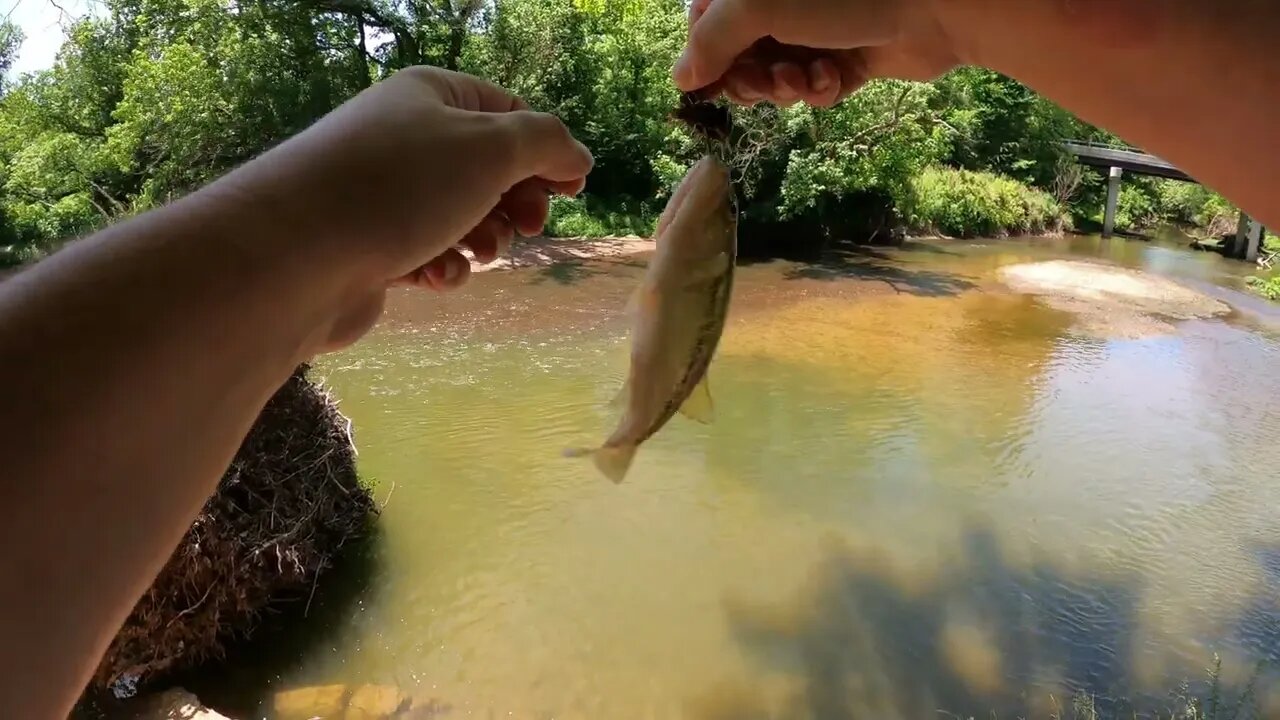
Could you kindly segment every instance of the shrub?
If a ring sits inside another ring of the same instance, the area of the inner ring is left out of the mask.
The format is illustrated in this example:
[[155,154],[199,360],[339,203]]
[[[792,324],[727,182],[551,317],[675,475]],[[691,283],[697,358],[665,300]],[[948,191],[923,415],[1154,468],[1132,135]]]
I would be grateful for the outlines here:
[[1202,185],[1172,180],[1161,180],[1156,185],[1158,209],[1159,214],[1164,220],[1184,225],[1192,225],[1198,223],[1214,193]]
[[601,221],[591,216],[587,211],[582,199],[557,196],[552,198],[548,220],[544,231],[546,235],[553,237],[601,236],[608,233]]
[[1117,228],[1136,230],[1151,227],[1159,222],[1160,216],[1155,193],[1150,191],[1148,187],[1135,183],[1129,183],[1122,186],[1119,194],[1116,218],[1116,224]]
[[1062,229],[1065,216],[1056,201],[1046,193],[1000,175],[941,167],[927,169],[912,180],[911,193],[904,214],[913,228],[963,237],[1046,232]]
[[15,244],[0,246],[0,268],[19,267],[39,260],[46,254],[40,246]]
[[656,225],[656,215],[646,203],[629,202],[625,200],[607,205],[590,197],[581,197],[572,198],[557,196],[552,198],[550,212],[544,232],[548,237],[600,237],[622,235],[636,235],[646,237],[651,235]]
[[1250,276],[1247,281],[1249,286],[1256,292],[1266,298],[1273,301],[1280,301],[1280,276],[1274,276],[1265,278]]

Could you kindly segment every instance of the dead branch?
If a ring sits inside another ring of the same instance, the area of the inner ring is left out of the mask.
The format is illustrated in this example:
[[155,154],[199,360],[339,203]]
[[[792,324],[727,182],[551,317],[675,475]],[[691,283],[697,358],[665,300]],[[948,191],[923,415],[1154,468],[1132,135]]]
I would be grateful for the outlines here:
[[857,146],[862,138],[885,131],[896,129],[903,120],[902,110],[906,100],[915,89],[915,85],[906,85],[897,97],[891,116],[888,120],[868,127],[850,136],[846,141],[850,146]]

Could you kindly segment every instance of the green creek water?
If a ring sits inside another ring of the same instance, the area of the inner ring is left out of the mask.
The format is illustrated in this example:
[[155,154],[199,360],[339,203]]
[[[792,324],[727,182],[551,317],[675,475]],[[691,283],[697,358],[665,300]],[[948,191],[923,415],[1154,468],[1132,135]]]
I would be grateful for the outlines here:
[[[1052,240],[915,243],[904,250],[854,253],[822,264],[762,263],[741,266],[730,324],[710,377],[718,418],[708,427],[677,417],[644,448],[624,485],[607,483],[588,463],[560,457],[562,448],[603,440],[616,416],[606,404],[623,379],[627,349],[621,308],[644,269],[644,256],[481,274],[457,296],[397,293],[372,337],[317,367],[354,423],[360,465],[386,503],[375,539],[318,591],[301,630],[260,647],[205,696],[252,717],[271,717],[269,695],[285,689],[334,683],[391,685],[452,708],[440,717],[743,720],[750,718],[936,718],[939,708],[960,714],[1045,713],[1077,689],[1158,705],[1181,679],[1200,680],[1215,651],[1222,655],[1224,681],[1241,684],[1260,660],[1280,661],[1280,335],[1269,307],[1240,292],[1246,265],[1160,243],[1072,237]],[[1097,257],[1183,279],[1230,301],[1239,309],[1227,318],[1179,323],[1171,334],[1119,341],[1077,333],[1071,316],[1001,288],[993,274],[1001,264],[1060,257]],[[1263,675],[1260,694],[1280,714],[1277,675]]]

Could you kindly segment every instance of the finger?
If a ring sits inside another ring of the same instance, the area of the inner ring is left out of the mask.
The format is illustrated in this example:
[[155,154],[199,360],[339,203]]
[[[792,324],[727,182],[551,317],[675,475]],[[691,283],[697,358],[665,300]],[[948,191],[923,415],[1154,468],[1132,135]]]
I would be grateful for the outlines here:
[[762,100],[763,96],[756,92],[751,87],[740,81],[732,82],[726,83],[723,94],[732,102],[739,105],[750,107],[754,106]]
[[700,19],[710,4],[712,0],[695,0],[691,3],[689,15],[689,27],[692,28]]
[[735,0],[715,0],[707,5],[690,29],[687,46],[677,61],[672,73],[676,84],[682,91],[691,91],[709,84],[722,76],[731,66],[734,60],[757,40],[768,34],[768,16],[774,3],[763,1]]
[[465,246],[471,250],[477,262],[488,265],[506,252],[509,247],[514,234],[512,223],[500,212],[495,211],[488,215],[460,241],[460,245]]
[[468,74],[428,66],[414,66],[397,71],[394,77],[420,83],[425,90],[435,95],[442,103],[459,109],[482,112],[502,113],[527,110],[528,106],[524,101],[495,84]]
[[773,89],[773,79],[766,67],[752,59],[739,59],[726,75],[725,81],[730,99],[745,105],[753,105],[764,99]]
[[840,87],[835,102],[840,102],[864,86],[870,79],[866,59],[862,50],[856,50],[835,54],[833,58],[839,71]]
[[536,235],[541,232],[546,222],[549,210],[549,193],[546,183],[538,178],[530,178],[519,183],[506,193],[498,204],[498,208],[509,220],[508,224],[522,235],[527,237]]
[[770,70],[773,87],[770,97],[774,103],[783,106],[789,106],[801,99],[802,95],[808,92],[808,80],[803,69],[798,64],[791,62],[781,62],[771,65]]
[[831,57],[814,60],[810,63],[808,69],[808,91],[802,98],[809,104],[816,107],[830,107],[835,103],[841,89],[840,69]]
[[451,248],[428,263],[421,270],[419,274],[419,283],[430,289],[442,292],[446,292],[462,286],[469,279],[471,272],[470,262],[460,251]]
[[509,182],[513,185],[531,177],[539,177],[557,183],[576,183],[584,179],[591,169],[594,161],[590,151],[572,135],[564,123],[552,114],[529,111],[515,111],[502,116],[502,120],[510,146],[510,156],[513,160]]
[[694,94],[696,99],[704,101],[714,102],[721,94],[727,92],[724,82],[724,77],[706,85],[698,89]]
[[552,181],[546,182],[546,187],[553,193],[572,197],[577,195],[582,192],[585,187],[586,179],[584,176],[573,180],[556,182]]

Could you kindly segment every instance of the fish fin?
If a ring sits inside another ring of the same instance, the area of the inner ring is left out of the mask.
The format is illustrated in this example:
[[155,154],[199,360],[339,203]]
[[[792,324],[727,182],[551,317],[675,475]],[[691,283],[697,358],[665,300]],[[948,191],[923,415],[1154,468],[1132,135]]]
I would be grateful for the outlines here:
[[705,374],[679,408],[681,414],[697,422],[710,425],[714,419],[714,410],[707,377]]
[[631,445],[620,445],[618,446],[605,446],[593,449],[582,448],[565,450],[563,456],[573,458],[590,457],[598,470],[616,484],[622,483],[631,465],[637,450],[637,446]]

